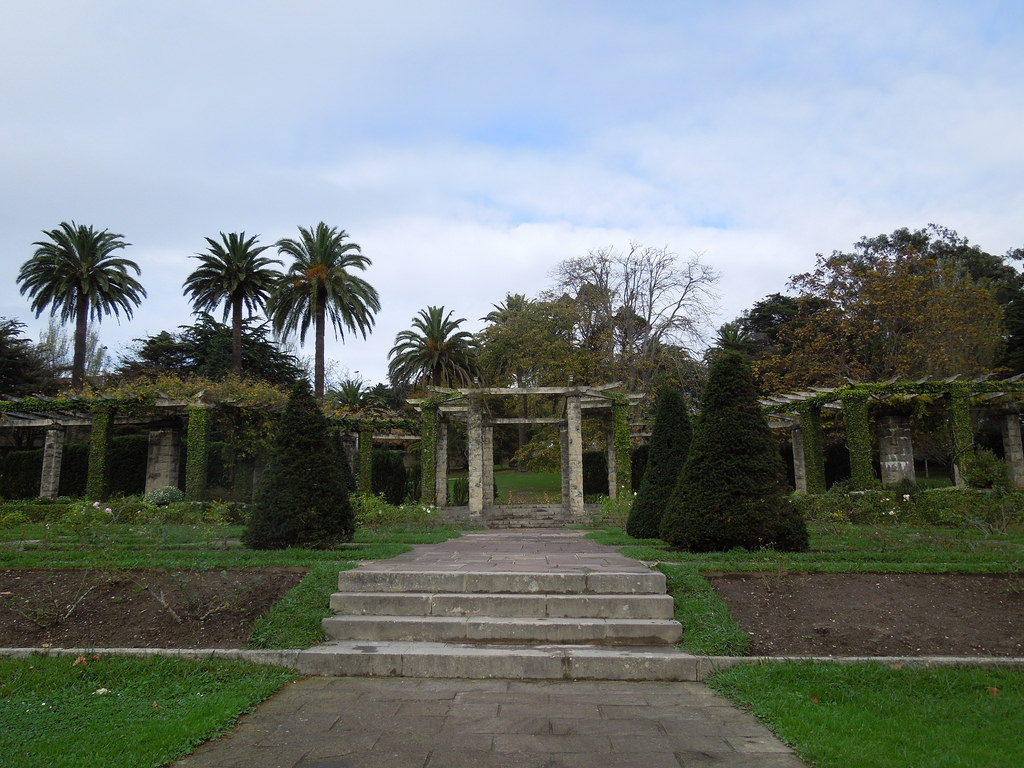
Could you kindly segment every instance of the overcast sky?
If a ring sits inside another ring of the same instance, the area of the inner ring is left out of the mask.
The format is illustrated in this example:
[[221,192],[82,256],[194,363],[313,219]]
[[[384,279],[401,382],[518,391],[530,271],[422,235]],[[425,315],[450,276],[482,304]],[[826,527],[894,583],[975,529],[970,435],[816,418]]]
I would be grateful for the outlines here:
[[790,275],[812,269],[816,253],[849,248],[859,237],[939,222],[998,255],[1024,243],[1024,2],[906,0],[873,2],[525,2],[167,1],[5,2],[0,46],[0,315],[24,321],[34,339],[47,318],[35,320],[14,279],[44,231],[71,220],[124,234],[149,295],[130,322],[104,319],[99,334],[109,348],[193,321],[180,289],[208,235],[243,230],[269,244],[322,220],[347,231],[374,263],[364,275],[380,292],[382,306],[371,338],[327,342],[337,373],[384,381],[393,338],[421,307],[443,305],[469,320],[469,329],[510,291],[534,296],[550,284],[550,270],[560,260],[632,241],[702,258],[720,272],[720,323],[732,319],[766,294],[784,290]]

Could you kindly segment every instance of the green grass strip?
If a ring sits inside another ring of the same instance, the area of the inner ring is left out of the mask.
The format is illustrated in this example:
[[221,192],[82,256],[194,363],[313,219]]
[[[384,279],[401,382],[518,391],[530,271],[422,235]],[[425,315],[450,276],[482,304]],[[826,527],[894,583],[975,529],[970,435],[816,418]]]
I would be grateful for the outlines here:
[[308,648],[321,642],[326,638],[320,626],[321,620],[332,614],[329,607],[330,595],[338,590],[338,572],[354,568],[354,563],[316,563],[305,578],[256,621],[250,639],[250,647],[262,649],[295,649]]
[[750,710],[796,750],[799,756],[819,768],[975,768],[979,766],[1008,768],[1024,765],[1024,719],[1024,671],[991,667],[933,668],[896,668],[880,664],[781,663],[764,665],[741,665],[716,674],[707,682],[711,687]]
[[682,650],[697,655],[746,655],[750,639],[733,618],[727,606],[693,565],[663,564],[656,567],[666,575],[668,591],[675,601],[675,619],[683,625],[683,635],[679,645]]
[[0,659],[0,765],[33,768],[129,768],[162,765],[190,752],[199,744],[229,729],[240,714],[248,711],[298,675],[286,669],[223,660],[196,661],[168,658],[128,658],[108,657],[77,664],[71,657],[33,657],[26,659]]

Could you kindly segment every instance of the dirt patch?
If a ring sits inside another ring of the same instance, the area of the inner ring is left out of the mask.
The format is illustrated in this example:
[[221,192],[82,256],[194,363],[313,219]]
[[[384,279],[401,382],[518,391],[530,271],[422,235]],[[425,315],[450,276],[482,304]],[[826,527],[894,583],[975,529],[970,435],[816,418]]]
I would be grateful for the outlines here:
[[764,575],[745,573],[708,575],[709,582],[728,605],[738,624],[751,635],[750,655],[892,656],[899,655],[1024,656],[1024,577],[1019,574],[999,575],[934,574],[802,574]]
[[194,571],[138,570],[112,572],[78,569],[0,569],[0,647],[97,647],[235,648],[247,646],[253,622],[303,578],[307,568],[262,568]]

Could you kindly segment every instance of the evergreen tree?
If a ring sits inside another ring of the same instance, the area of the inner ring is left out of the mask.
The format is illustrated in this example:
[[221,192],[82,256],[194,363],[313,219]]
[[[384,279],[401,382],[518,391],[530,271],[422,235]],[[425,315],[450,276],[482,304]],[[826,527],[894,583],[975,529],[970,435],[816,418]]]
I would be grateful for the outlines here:
[[269,454],[268,462],[255,496],[253,513],[242,537],[247,546],[257,549],[282,549],[291,546],[329,548],[351,540],[354,532],[354,517],[325,418],[306,382],[301,382],[293,388]]
[[627,522],[627,533],[634,538],[655,538],[659,535],[663,511],[671,496],[686,460],[691,439],[691,426],[686,406],[678,389],[670,385],[662,388],[658,396],[647,464]]
[[703,409],[695,426],[688,456],[672,496],[664,511],[660,531],[661,537],[673,545],[692,551],[723,551],[738,547],[750,550],[768,546],[783,551],[802,551],[808,549],[808,536],[804,520],[790,504],[781,458],[776,444],[759,405],[749,365],[740,353],[726,351],[713,361],[703,401]]

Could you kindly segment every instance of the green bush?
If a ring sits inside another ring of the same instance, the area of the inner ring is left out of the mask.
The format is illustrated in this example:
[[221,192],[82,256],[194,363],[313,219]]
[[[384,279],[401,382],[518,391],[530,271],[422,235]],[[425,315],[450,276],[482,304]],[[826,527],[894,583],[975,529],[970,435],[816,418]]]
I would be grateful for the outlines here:
[[427,505],[416,503],[398,506],[389,504],[384,497],[355,493],[350,498],[354,513],[357,527],[375,530],[382,528],[403,528],[407,530],[420,530],[444,524],[443,516],[435,509]]
[[469,482],[467,477],[458,477],[451,479],[448,500],[448,506],[467,506],[469,503]]
[[381,447],[374,449],[372,457],[372,478],[371,487],[374,495],[383,495],[391,505],[399,505],[405,500],[407,491],[406,486],[407,473],[404,464],[404,452]]
[[331,548],[341,543],[351,541],[354,531],[354,517],[326,420],[307,383],[301,382],[292,390],[269,453],[268,462],[255,496],[254,505],[242,537],[247,546],[257,549],[281,549],[293,546],[316,548]]
[[607,456],[604,451],[585,451],[583,455],[583,492],[585,496],[605,496],[609,495],[608,480],[608,471]]
[[678,389],[666,386],[658,395],[646,470],[643,476],[628,519],[626,530],[629,535],[635,538],[658,538],[663,512],[672,494],[686,460],[691,438],[691,427],[686,405]]
[[157,506],[167,506],[171,504],[183,501],[184,497],[184,493],[178,488],[171,486],[165,486],[167,487],[157,488],[145,495],[144,499],[146,503]]
[[748,361],[739,353],[724,353],[713,360],[703,399],[703,408],[694,428],[688,456],[679,480],[664,511],[660,531],[661,537],[675,546],[695,552],[724,551],[739,547],[751,550],[766,547],[784,551],[802,551],[808,549],[808,536],[804,519],[790,503],[781,457],[760,405]]
[[634,489],[639,489],[649,458],[649,444],[644,444],[634,448],[632,452],[631,461],[631,487]]
[[1000,459],[990,450],[981,448],[966,457],[964,464],[963,477],[967,485],[973,488],[985,489],[998,488],[1007,488],[1009,484],[1008,468],[1004,461]]
[[42,468],[43,454],[42,449],[23,451],[9,451],[3,458],[2,466],[0,466],[0,497],[7,499],[29,499],[37,497],[39,493]]

